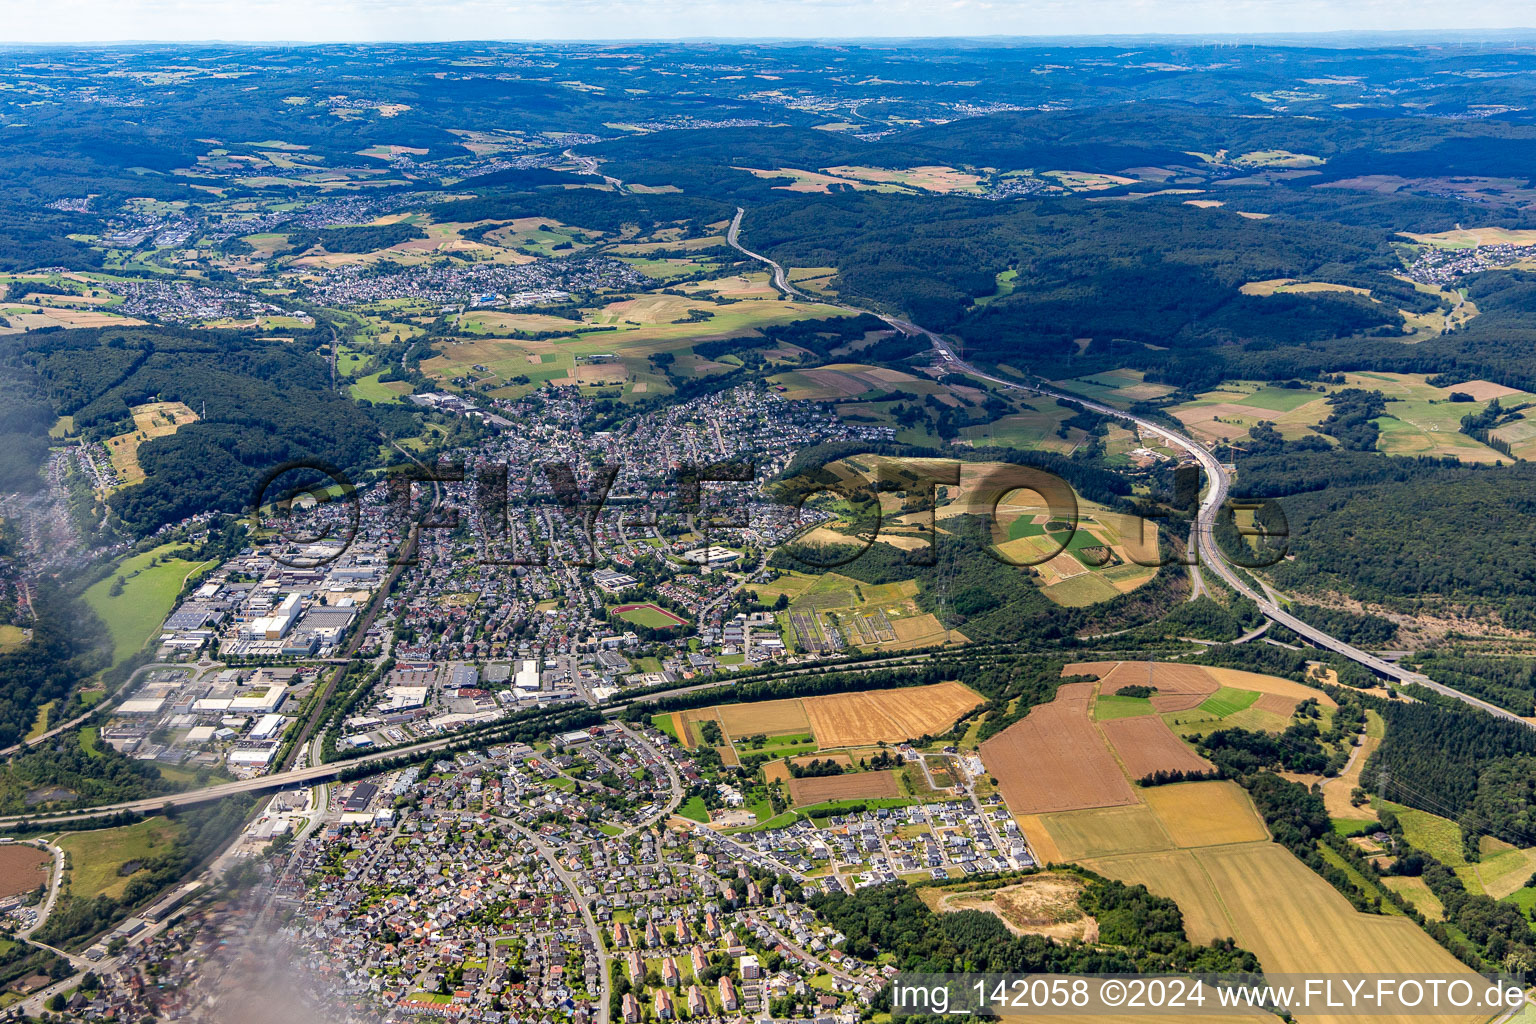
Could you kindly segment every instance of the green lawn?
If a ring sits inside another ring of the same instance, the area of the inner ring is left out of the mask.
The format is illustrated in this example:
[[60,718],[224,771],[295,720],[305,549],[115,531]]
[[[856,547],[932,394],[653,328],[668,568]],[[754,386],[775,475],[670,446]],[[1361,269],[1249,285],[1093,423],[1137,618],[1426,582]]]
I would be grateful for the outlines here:
[[708,810],[702,798],[695,796],[690,798],[681,805],[677,812],[680,816],[703,823],[708,823],[709,819]]
[[615,612],[619,618],[628,622],[652,628],[671,628],[686,624],[684,620],[654,605],[647,604],[634,607],[620,606],[627,609]]
[[1234,714],[1249,707],[1260,698],[1259,692],[1223,687],[1199,705],[1200,710],[1223,717]]
[[[118,564],[109,576],[88,588],[84,594],[85,601],[101,618],[109,631],[113,644],[113,665],[120,664],[138,652],[152,636],[156,636],[189,574],[194,578],[214,564],[164,558],[176,545],[164,545],[151,551],[129,557]],[[120,593],[112,593],[119,576],[125,580]],[[160,564],[150,565],[158,556]]]
[[671,713],[665,713],[652,716],[651,723],[654,727],[663,732],[676,741],[678,740],[674,723],[673,717]]

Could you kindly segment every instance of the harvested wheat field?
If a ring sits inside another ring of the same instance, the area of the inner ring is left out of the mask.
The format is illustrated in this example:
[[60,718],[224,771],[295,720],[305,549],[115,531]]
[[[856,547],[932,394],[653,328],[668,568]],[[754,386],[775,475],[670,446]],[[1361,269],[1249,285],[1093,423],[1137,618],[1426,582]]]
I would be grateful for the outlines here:
[[1143,792],[1144,802],[1156,815],[1175,845],[1181,847],[1196,847],[1260,841],[1268,838],[1267,829],[1245,792],[1235,783],[1227,781],[1203,781],[1146,788]]
[[800,698],[790,698],[742,704],[719,705],[709,710],[710,716],[718,720],[726,733],[734,740],[745,736],[799,734],[812,731]]
[[1213,891],[1192,851],[1175,849],[1083,861],[1084,866],[1098,873],[1130,885],[1142,884],[1155,894],[1176,900],[1183,916],[1186,933],[1192,943],[1203,944],[1233,935],[1233,928],[1219,895]]
[[1136,796],[1088,712],[1095,684],[1083,683],[1061,686],[1054,702],[1033,708],[1025,718],[982,744],[980,753],[988,772],[999,780],[999,790],[1013,813],[1028,814],[1136,803]]
[[1210,770],[1212,766],[1175,735],[1161,718],[1152,714],[1104,721],[1098,724],[1123,763],[1127,774],[1135,781],[1158,771],[1200,772]]
[[1299,701],[1297,699],[1276,694],[1263,693],[1253,706],[1260,710],[1279,715],[1287,719],[1292,716]]
[[1209,673],[1221,687],[1242,689],[1291,698],[1297,701],[1315,699],[1323,707],[1337,707],[1336,702],[1323,691],[1287,679],[1227,668],[1213,668],[1202,670]]
[[920,687],[875,690],[807,698],[803,702],[811,729],[821,747],[842,747],[901,742],[946,731],[964,714],[985,702],[982,697],[960,683],[951,681]]
[[793,779],[787,784],[794,806],[806,806],[834,800],[900,797],[903,793],[895,770],[887,770],[811,778]]
[[1075,862],[1095,858],[1125,855],[1171,849],[1173,845],[1166,828],[1156,814],[1144,804],[1137,803],[1126,806],[1105,807],[1043,815],[1038,820],[1049,834],[1058,853],[1058,860]]
[[678,729],[679,740],[690,749],[702,745],[705,741],[700,725],[705,722],[714,722],[724,728],[714,707],[684,711],[674,714],[674,722]]

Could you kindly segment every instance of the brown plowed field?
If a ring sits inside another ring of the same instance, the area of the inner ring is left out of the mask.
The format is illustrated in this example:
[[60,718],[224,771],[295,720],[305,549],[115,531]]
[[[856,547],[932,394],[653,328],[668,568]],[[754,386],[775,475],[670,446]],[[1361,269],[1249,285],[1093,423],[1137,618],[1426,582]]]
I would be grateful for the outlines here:
[[980,752],[988,772],[998,779],[1000,790],[1010,809],[1017,814],[1031,814],[1136,803],[1135,794],[1089,714],[1094,683],[1062,685],[1055,701],[1032,709],[1027,717],[981,745]]
[[[1220,686],[1215,677],[1205,669],[1196,666],[1156,663],[1151,666],[1150,679],[1157,692],[1150,697],[1154,708],[1158,713],[1189,710],[1197,706]],[[1110,696],[1123,686],[1149,684],[1148,662],[1085,662],[1066,665],[1062,675],[1092,674],[1100,677],[1100,692]]]
[[1261,710],[1277,714],[1289,719],[1294,712],[1298,701],[1292,698],[1276,694],[1263,694],[1253,705]]
[[895,770],[867,772],[813,778],[792,779],[788,784],[791,798],[794,806],[805,806],[833,800],[900,797],[902,792]]
[[802,703],[819,747],[825,748],[901,742],[946,731],[962,715],[983,703],[983,698],[959,682],[945,682],[926,686],[858,692],[807,698]]
[[52,855],[31,845],[14,844],[0,847],[0,897],[8,897],[28,892],[48,883]]
[[1174,771],[1197,772],[1209,770],[1212,766],[1178,738],[1158,716],[1145,715],[1136,717],[1106,720],[1099,724],[1123,763],[1130,778],[1137,780],[1156,771]]

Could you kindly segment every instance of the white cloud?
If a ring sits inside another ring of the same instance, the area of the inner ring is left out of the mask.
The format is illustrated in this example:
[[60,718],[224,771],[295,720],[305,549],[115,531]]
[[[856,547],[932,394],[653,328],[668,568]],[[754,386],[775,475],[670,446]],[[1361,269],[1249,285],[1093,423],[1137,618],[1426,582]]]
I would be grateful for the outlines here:
[[0,0],[7,38],[15,42],[218,39],[248,41],[693,38],[704,37],[875,37],[1179,33],[1183,34],[1423,29],[1467,30],[1522,27],[1536,23],[1530,4],[1476,0],[1451,5],[1417,0],[1095,0],[623,0],[245,0],[239,3],[186,0]]

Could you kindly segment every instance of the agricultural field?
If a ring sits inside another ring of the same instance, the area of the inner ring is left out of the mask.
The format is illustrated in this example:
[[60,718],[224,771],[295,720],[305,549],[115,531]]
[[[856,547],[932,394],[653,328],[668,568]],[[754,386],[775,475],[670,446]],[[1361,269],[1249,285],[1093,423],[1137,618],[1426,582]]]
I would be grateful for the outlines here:
[[1151,714],[1141,716],[1117,718],[1100,722],[1100,727],[1131,779],[1138,780],[1157,771],[1199,772],[1209,770],[1211,766],[1175,735],[1161,718]]
[[[1246,793],[1232,781],[1205,781],[1133,789],[1126,775],[1154,762],[1136,765],[1133,758],[1180,745],[1162,720],[1183,711],[1094,720],[1089,716],[1096,694],[1134,683],[1168,686],[1202,702],[1242,686],[1242,698],[1228,694],[1221,707],[1249,706],[1267,694],[1290,700],[1320,695],[1288,681],[1239,672],[1171,666],[1103,662],[1068,665],[1063,675],[1098,675],[1101,681],[1063,684],[1054,702],[1033,709],[1027,717],[982,746],[983,759],[1036,853],[1047,862],[1074,861],[1109,877],[1146,887],[1179,903],[1191,941],[1204,942],[1229,936],[1258,955],[1266,970],[1274,972],[1456,972],[1464,969],[1410,920],[1358,914],[1337,891],[1270,838]],[[1110,733],[1124,771],[1103,736]],[[1523,856],[1518,850],[1495,856]]]
[[960,429],[961,437],[978,447],[997,446],[1034,450],[1052,451],[1067,455],[1074,450],[1087,434],[1078,427],[1067,427],[1065,438],[1057,434],[1064,422],[1073,415],[1073,410],[1056,405],[1040,402],[1038,408],[1033,407],[1014,413],[1007,414],[989,423],[968,425]]
[[1135,795],[1101,733],[1089,716],[1096,683],[1071,683],[1060,686],[1054,701],[1033,708],[1024,719],[983,743],[979,751],[988,772],[999,780],[999,789],[1014,814],[1033,814],[1136,803]]
[[1143,792],[1143,799],[1162,823],[1174,845],[1183,848],[1214,846],[1268,839],[1264,824],[1244,791],[1234,783],[1223,781],[1203,781],[1147,788]]
[[826,753],[785,758],[781,760],[770,762],[762,766],[766,782],[789,782],[792,777],[789,768],[791,764],[802,766],[814,760],[828,761],[838,764],[849,770],[853,764],[853,757],[847,753]]
[[[1093,808],[1044,814],[1038,817],[1039,829],[1048,835],[1056,853],[1052,859],[1060,861],[1083,861],[1091,858],[1152,852],[1170,849],[1173,844],[1162,821],[1145,803],[1136,802],[1119,806]],[[1032,830],[1025,831],[1033,839],[1037,833]]]
[[[706,377],[726,371],[732,364],[704,360],[691,352],[694,343],[746,335],[760,328],[804,319],[846,317],[846,311],[822,303],[784,300],[769,288],[762,292],[743,278],[744,287],[716,289],[731,302],[717,302],[705,295],[644,293],[583,310],[581,319],[491,311],[474,311],[460,316],[457,336],[435,344],[438,354],[422,362],[421,370],[447,390],[455,390],[454,379],[475,378],[496,397],[515,399],[549,381],[565,386],[621,388],[623,395],[668,393],[673,386],[648,358],[665,351],[673,356],[672,374],[684,378]],[[557,336],[541,339],[488,336],[514,331],[536,334],[559,332]]]
[[1095,503],[1079,500],[1076,518],[1057,518],[1038,495],[1016,490],[996,506],[997,525],[1008,532],[998,551],[1014,563],[1029,565],[1046,597],[1065,607],[1083,607],[1131,592],[1152,579],[1157,569],[1148,564],[1157,561],[1157,525],[1149,520],[1112,511]]
[[[920,587],[914,579],[885,584],[864,584],[834,572],[813,576],[792,573],[756,589],[773,600],[781,593],[792,598],[784,626],[787,639],[799,650],[831,649],[830,638],[834,630],[846,646],[863,649],[878,648],[893,650],[945,641],[964,642],[964,637],[956,631],[946,631],[934,614],[920,610],[916,600]],[[893,528],[881,531],[882,541],[895,544],[903,539]],[[833,531],[818,531],[801,538],[801,542],[817,543],[817,534]]]
[[742,704],[719,705],[711,710],[715,719],[719,721],[726,735],[733,739],[760,734],[768,736],[805,734],[811,732],[811,725],[800,698],[783,699]]
[[[946,731],[960,716],[984,702],[980,696],[956,681],[925,686],[722,705],[674,713],[671,723],[681,743],[691,748],[702,742],[700,724],[709,720],[718,724],[729,749],[738,754],[766,754],[776,758],[789,756],[801,762],[811,755],[840,758],[840,763],[851,764],[854,757],[867,755],[883,743],[894,744]],[[788,770],[780,762],[770,776],[788,777]],[[817,753],[834,747],[843,750],[842,755]]]
[[1168,385],[1146,382],[1141,371],[1125,369],[1117,369],[1077,378],[1054,381],[1053,387],[1119,408],[1127,408],[1136,403],[1164,397],[1176,390]]
[[[212,562],[198,563],[187,560],[167,557],[176,546],[165,545],[151,551],[131,556],[119,563],[110,575],[87,588],[84,594],[85,601],[105,623],[113,643],[113,665],[120,664],[139,651],[159,630],[186,581],[212,566]],[[121,578],[123,582],[119,591],[116,581]]]
[[54,857],[48,852],[27,844],[12,844],[0,847],[0,898],[6,898],[29,892],[48,884]]
[[805,709],[818,743],[825,748],[869,745],[882,742],[897,743],[946,731],[960,716],[984,703],[982,697],[958,682],[945,682],[926,686],[848,693],[808,698],[804,700]]
[[768,180],[786,180],[788,184],[776,185],[772,188],[793,192],[827,194],[836,189],[850,188],[859,191],[894,192],[912,194],[913,190],[891,182],[878,182],[862,181],[847,177],[796,168],[765,169],[746,167],[737,167],[733,169],[747,172],[756,177]]
[[942,165],[926,165],[902,169],[892,169],[856,166],[837,166],[822,168],[825,173],[857,181],[892,184],[930,192],[976,194],[982,191],[979,176]]
[[1475,227],[1425,234],[1401,233],[1406,237],[1420,244],[1447,249],[1469,249],[1489,245],[1536,246],[1536,230],[1493,227]]
[[131,410],[135,429],[108,439],[105,443],[114,468],[122,485],[126,486],[142,482],[145,475],[138,461],[137,452],[140,445],[152,439],[175,434],[180,427],[198,421],[198,415],[183,402],[157,402],[134,406]]
[[787,784],[793,805],[797,807],[809,806],[835,800],[902,797],[903,793],[898,774],[894,769],[851,773],[813,778],[791,779]]
[[[1284,438],[1327,437],[1312,430],[1332,412],[1325,395],[1347,387],[1379,391],[1387,398],[1386,414],[1374,420],[1381,431],[1377,450],[1394,455],[1453,456],[1466,462],[1508,461],[1509,457],[1459,432],[1463,416],[1483,412],[1496,397],[1506,407],[1536,400],[1536,396],[1487,381],[1472,381],[1443,388],[1427,385],[1425,374],[1371,373],[1346,373],[1344,384],[1295,389],[1273,387],[1245,381],[1230,382],[1168,410],[1198,438],[1214,443],[1226,440],[1240,443],[1253,426],[1268,420]],[[1536,452],[1536,428],[1521,419],[1494,430],[1492,435],[1510,443],[1517,458]],[[1473,397],[1473,402],[1454,402],[1449,399],[1456,391]]]
[[1536,869],[1536,847],[1521,849],[1491,837],[1483,837],[1480,844],[1481,861],[1469,862],[1463,851],[1460,826],[1446,818],[1376,798],[1371,803],[1376,812],[1386,808],[1396,814],[1409,842],[1440,860],[1454,871],[1468,891],[1484,893],[1496,899],[1508,898],[1523,887]]

